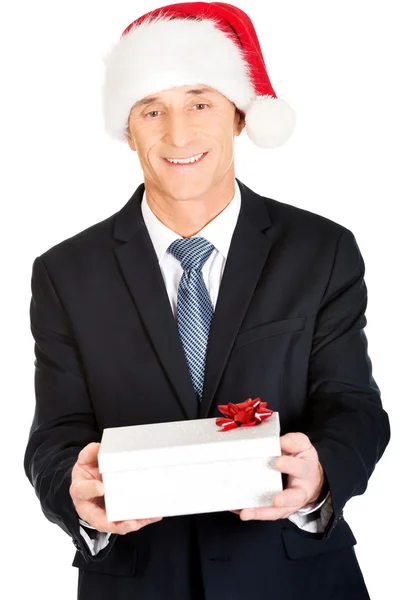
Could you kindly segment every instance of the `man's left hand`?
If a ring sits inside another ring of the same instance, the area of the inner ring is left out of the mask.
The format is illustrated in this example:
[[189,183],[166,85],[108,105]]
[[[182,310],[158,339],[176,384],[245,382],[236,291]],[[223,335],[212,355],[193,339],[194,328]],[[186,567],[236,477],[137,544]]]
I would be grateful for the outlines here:
[[299,432],[285,434],[280,437],[282,455],[275,460],[274,467],[283,473],[288,473],[287,487],[273,497],[273,506],[269,507],[251,508],[230,511],[239,515],[242,520],[274,520],[286,518],[308,504],[315,502],[320,496],[324,483],[325,477],[323,469],[319,461],[317,451],[306,434]]

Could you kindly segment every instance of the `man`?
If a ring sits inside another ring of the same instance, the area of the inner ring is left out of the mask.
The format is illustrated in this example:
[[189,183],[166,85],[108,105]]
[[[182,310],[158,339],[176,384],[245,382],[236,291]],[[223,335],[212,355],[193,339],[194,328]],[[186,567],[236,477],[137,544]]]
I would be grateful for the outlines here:
[[[362,494],[390,439],[390,427],[372,371],[365,334],[367,294],[363,260],[353,234],[347,228],[320,216],[257,194],[234,177],[234,140],[244,129],[259,147],[274,148],[291,135],[295,120],[293,111],[272,89],[252,23],[246,14],[229,4],[201,2],[172,5],[146,14],[128,27],[106,62],[104,105],[107,130],[137,153],[145,179],[124,207],[114,215],[46,251],[33,263],[31,316],[36,358],[36,409],[25,456],[25,470],[38,495],[45,515],[71,536],[77,549],[73,565],[79,568],[79,599],[132,598],[157,600],[284,599],[369,599],[353,547],[357,543],[342,512],[350,497]],[[282,455],[274,464],[283,474],[285,487],[266,508],[239,507],[223,512],[108,523],[104,508],[104,490],[96,459],[103,428],[221,416],[217,405],[251,398],[259,397],[280,414]]]

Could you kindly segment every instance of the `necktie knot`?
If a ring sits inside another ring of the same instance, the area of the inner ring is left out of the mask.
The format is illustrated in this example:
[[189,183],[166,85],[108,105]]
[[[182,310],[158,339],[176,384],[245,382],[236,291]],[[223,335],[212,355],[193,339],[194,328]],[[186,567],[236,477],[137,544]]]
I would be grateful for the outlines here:
[[193,237],[191,238],[184,238],[175,240],[168,248],[168,251],[176,257],[181,263],[182,268],[186,271],[190,269],[201,269],[213,251],[215,247],[203,237]]

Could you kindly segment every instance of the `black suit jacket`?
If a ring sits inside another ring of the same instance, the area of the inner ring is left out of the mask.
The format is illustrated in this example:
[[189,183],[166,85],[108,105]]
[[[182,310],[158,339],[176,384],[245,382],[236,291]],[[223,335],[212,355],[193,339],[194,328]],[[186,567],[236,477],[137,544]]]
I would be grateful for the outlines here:
[[[342,512],[350,497],[365,493],[368,481],[390,438],[390,427],[372,371],[365,334],[367,297],[363,259],[352,231],[325,217],[258,195],[238,180],[243,200],[226,264],[210,331],[202,404],[198,406],[158,262],[141,213],[142,183],[121,211],[53,247],[34,260],[32,274],[31,326],[35,342],[35,379],[36,407],[25,455],[25,472],[37,492],[44,515],[70,535],[77,549],[72,565],[79,567],[79,598],[136,598],[146,600],[175,600],[204,597],[208,600],[315,599],[324,598],[369,598],[354,550],[356,540]],[[242,522],[237,514],[224,512],[167,518],[124,536],[112,535],[108,546],[93,558],[80,534],[78,517],[69,494],[71,471],[81,448],[93,441],[101,441],[102,428],[220,416],[216,405],[242,401],[249,397],[259,397],[280,414],[281,435],[298,430],[307,434],[316,448],[331,492],[334,512],[324,534],[307,533],[288,520]]]

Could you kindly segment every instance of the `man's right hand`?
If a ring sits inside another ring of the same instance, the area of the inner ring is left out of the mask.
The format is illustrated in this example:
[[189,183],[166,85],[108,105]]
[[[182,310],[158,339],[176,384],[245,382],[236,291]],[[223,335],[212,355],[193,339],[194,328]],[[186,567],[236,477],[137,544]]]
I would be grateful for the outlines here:
[[104,498],[104,487],[98,465],[98,454],[101,443],[93,442],[83,448],[78,455],[78,459],[73,468],[71,476],[70,494],[79,517],[88,523],[99,532],[107,532],[124,535],[132,531],[136,531],[149,524],[162,520],[162,517],[156,518],[132,520],[109,522],[106,516]]

